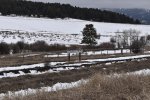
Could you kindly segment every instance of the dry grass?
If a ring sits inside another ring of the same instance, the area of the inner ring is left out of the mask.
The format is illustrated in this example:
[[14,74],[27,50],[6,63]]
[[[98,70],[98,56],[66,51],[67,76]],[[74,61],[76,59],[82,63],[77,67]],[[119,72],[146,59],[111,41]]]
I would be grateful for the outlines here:
[[46,92],[38,92],[35,94],[23,96],[20,95],[11,97],[10,98],[6,96],[7,97],[3,100],[150,100],[150,74],[149,76],[139,75],[121,75],[120,77],[116,77],[112,76],[113,77],[107,77],[104,75],[97,74],[90,78],[90,79],[88,83],[84,85],[79,86],[81,87],[71,89],[48,93]]
[[[61,62],[68,61],[68,57],[43,57],[48,53],[32,53],[34,54],[38,54],[40,55],[25,57],[24,58],[19,56],[23,56],[23,54],[16,54],[12,56],[8,55],[3,55],[6,57],[4,58],[0,58],[0,67],[5,67],[24,65],[26,64],[27,65],[40,63],[49,62],[47,61],[52,62]],[[103,54],[105,55],[84,55],[82,56],[82,60],[91,59],[98,59],[102,58],[115,57],[130,56],[134,54],[125,54],[123,55],[119,54],[115,54],[115,56],[107,55]],[[78,56],[72,56],[71,59],[71,61],[77,61],[79,59]]]
[[62,82],[62,83],[66,82],[70,82],[77,81],[81,79],[85,79],[90,77],[94,75],[96,73],[104,73],[108,75],[112,73],[121,73],[132,72],[144,69],[150,69],[150,60],[147,60],[143,61],[139,61],[141,62],[135,61],[123,63],[118,63],[110,65],[95,65],[91,67],[87,67],[79,69],[70,70],[66,71],[62,71],[58,73],[50,73],[38,75],[27,75],[18,77],[10,78],[6,78],[0,79],[0,93],[6,93],[8,91],[18,91],[18,90],[31,88],[33,89],[42,87],[47,86],[51,86],[57,83],[58,82]]

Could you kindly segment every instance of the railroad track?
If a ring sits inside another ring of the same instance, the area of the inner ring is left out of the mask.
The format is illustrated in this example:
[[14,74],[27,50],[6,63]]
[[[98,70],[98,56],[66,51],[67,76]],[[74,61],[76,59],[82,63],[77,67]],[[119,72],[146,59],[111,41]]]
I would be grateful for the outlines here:
[[[150,59],[150,55],[138,55],[140,56],[135,56],[123,57],[113,58],[101,59],[97,59],[83,60],[83,62],[81,63],[67,64],[67,63],[55,65],[49,65],[41,67],[42,66],[36,66],[32,68],[28,68],[16,69],[10,69],[10,70],[8,69],[0,71],[0,76],[2,77],[4,77],[2,76],[7,77],[7,73],[8,74],[12,73],[12,74],[16,75],[14,74],[18,74],[19,77],[19,74],[24,73],[24,75],[28,74],[32,74],[46,72],[50,71],[51,72],[57,72],[65,70],[69,70],[76,69],[83,67],[90,67],[94,65],[102,64],[113,63],[125,62],[134,61],[146,60]],[[34,72],[34,73],[31,72],[35,71]],[[9,77],[9,74],[8,76]]]

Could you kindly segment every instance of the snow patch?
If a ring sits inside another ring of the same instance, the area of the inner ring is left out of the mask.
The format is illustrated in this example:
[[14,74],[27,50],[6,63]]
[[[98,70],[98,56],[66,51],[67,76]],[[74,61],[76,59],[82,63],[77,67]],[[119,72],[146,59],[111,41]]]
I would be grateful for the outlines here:
[[8,93],[4,94],[5,93],[0,94],[0,99],[2,99],[6,96],[9,96],[11,99],[11,97],[20,95],[23,96],[35,94],[38,92],[49,92],[61,90],[66,89],[77,87],[81,85],[82,84],[86,84],[87,82],[87,80],[79,80],[79,81],[68,83],[58,83],[54,85],[51,87],[42,87],[39,89],[30,89],[30,88],[26,90],[22,90],[14,92],[9,91]]

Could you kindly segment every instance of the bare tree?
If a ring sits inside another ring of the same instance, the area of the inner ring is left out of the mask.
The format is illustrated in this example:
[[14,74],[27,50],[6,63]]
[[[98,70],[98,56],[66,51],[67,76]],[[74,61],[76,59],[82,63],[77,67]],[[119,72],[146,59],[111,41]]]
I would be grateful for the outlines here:
[[128,30],[128,31],[130,39],[131,44],[133,41],[137,41],[139,38],[139,36],[141,32],[134,29],[132,29]]
[[129,46],[129,35],[128,31],[124,30],[122,34],[122,35],[121,39],[122,37],[121,41],[122,39],[121,43],[123,48],[125,48]]
[[116,36],[117,40],[116,38],[118,44],[123,48],[128,47],[132,44],[133,41],[139,40],[139,36],[141,32],[134,29],[131,29],[127,30],[123,30],[123,32],[117,32]]

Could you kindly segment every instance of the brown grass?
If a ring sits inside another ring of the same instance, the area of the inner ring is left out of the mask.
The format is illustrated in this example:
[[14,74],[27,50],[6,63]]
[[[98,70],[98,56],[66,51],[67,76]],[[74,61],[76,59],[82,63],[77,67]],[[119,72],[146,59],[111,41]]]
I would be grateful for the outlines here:
[[105,75],[97,74],[90,78],[90,79],[88,83],[87,84],[83,84],[79,87],[66,90],[61,90],[61,91],[46,93],[48,92],[38,92],[35,94],[29,95],[31,94],[29,94],[25,96],[17,95],[19,96],[14,96],[10,97],[6,96],[4,100],[150,100],[150,75],[146,76],[142,75],[122,75],[119,77],[109,76],[111,77],[106,77]]
[[136,71],[144,69],[150,69],[150,60],[147,60],[143,61],[139,61],[141,62],[135,61],[123,63],[118,63],[110,65],[95,65],[91,67],[89,67],[78,69],[70,70],[66,71],[62,71],[58,73],[50,73],[38,75],[27,75],[18,77],[10,78],[6,78],[0,79],[0,93],[6,93],[8,91],[18,91],[18,90],[31,88],[33,89],[42,87],[47,86],[51,86],[57,83],[58,82],[70,82],[77,81],[81,79],[85,79],[90,77],[94,75],[96,73],[104,73],[108,75],[108,74],[115,73],[123,73]]
[[[16,54],[11,56],[9,55],[5,55],[4,54],[5,58],[0,58],[0,67],[8,67],[12,66],[27,65],[40,63],[49,62],[47,61],[52,62],[61,62],[68,61],[68,57],[45,57],[43,56],[47,55],[46,51],[45,53],[32,53],[34,54],[38,54],[40,55],[25,57],[24,58],[19,56],[23,56],[23,54]],[[82,60],[91,59],[98,59],[102,58],[115,57],[130,56],[134,54],[125,54],[123,55],[119,54],[115,54],[115,56],[113,56],[104,54],[102,55],[84,55],[82,56]],[[77,56],[72,56],[71,59],[72,63],[74,61],[76,61],[80,58]]]

